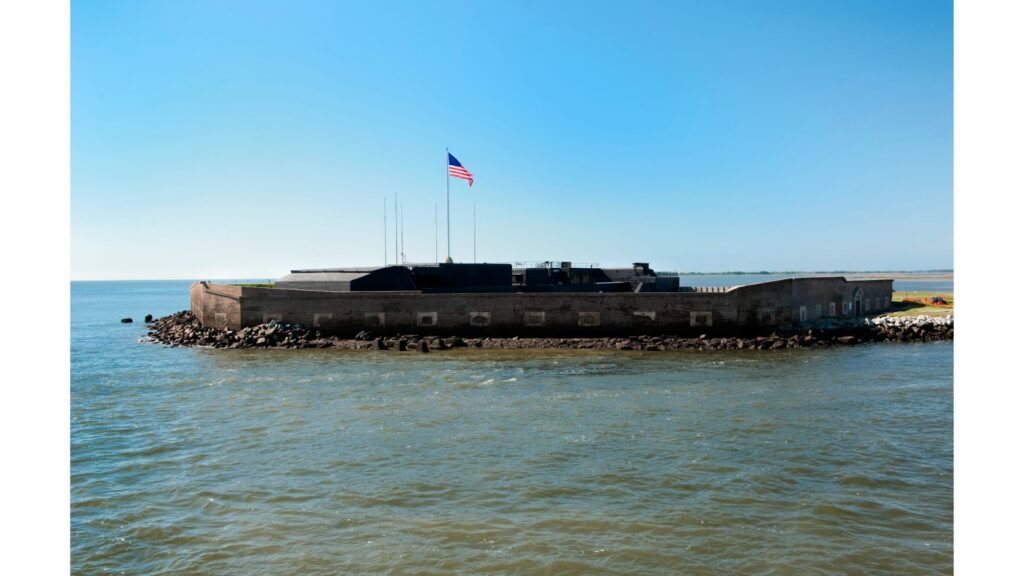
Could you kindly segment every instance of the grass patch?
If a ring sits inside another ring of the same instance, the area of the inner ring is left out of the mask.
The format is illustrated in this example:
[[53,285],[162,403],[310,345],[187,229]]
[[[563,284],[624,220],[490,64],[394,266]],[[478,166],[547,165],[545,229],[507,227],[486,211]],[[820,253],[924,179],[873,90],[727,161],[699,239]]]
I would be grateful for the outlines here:
[[[953,314],[954,294],[950,292],[899,291],[894,291],[892,311],[888,315],[895,316],[916,316],[920,315],[931,316],[944,316]],[[947,301],[947,305],[931,305],[931,299],[937,296]]]
[[242,283],[234,285],[242,287],[265,288],[274,288],[276,287],[275,283]]

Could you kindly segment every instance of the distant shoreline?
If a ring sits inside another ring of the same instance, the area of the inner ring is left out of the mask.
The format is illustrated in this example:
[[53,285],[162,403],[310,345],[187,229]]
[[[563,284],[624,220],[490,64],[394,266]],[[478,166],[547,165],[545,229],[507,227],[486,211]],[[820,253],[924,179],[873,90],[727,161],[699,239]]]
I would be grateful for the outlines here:
[[816,276],[843,276],[849,279],[878,279],[911,280],[952,281],[955,274],[951,271],[894,272],[854,272],[850,271],[824,272],[793,272],[678,272],[679,277],[700,276],[791,276],[797,277]]
[[[844,276],[850,279],[879,279],[953,281],[954,272],[950,270],[922,271],[847,271],[825,272],[820,271],[810,272],[806,271],[740,272],[678,272],[661,270],[657,274],[676,275],[681,277],[724,276],[787,276],[791,277],[806,276]],[[197,277],[192,278],[162,278],[140,279],[71,279],[70,282],[135,282],[174,281],[195,281]],[[261,281],[272,282],[274,278],[261,276],[233,278],[204,278],[207,280],[226,283],[235,283],[245,281]]]

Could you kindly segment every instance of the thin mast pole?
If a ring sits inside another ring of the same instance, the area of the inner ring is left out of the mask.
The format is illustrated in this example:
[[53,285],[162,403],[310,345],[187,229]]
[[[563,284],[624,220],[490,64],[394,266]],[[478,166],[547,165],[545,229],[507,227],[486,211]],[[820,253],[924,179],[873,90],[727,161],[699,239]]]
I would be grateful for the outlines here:
[[447,213],[446,217],[447,231],[447,260],[451,262],[451,249],[450,226],[450,186],[449,163],[449,154],[447,146],[446,148],[446,155],[445,162],[446,166],[445,170],[446,174],[446,209]]
[[435,234],[435,264],[439,264],[438,257],[438,221],[437,202],[435,202],[434,206]]
[[399,225],[398,210],[397,191],[394,193],[395,197],[394,201],[395,221],[395,251],[396,265],[400,263],[399,260]]
[[401,264],[405,266],[406,260],[404,249],[404,203],[402,203],[400,208],[401,220]]
[[477,260],[476,243],[476,203],[474,199],[473,208],[473,260],[475,264]]
[[386,195],[384,198],[384,266],[387,267],[388,260],[387,237],[387,214]]

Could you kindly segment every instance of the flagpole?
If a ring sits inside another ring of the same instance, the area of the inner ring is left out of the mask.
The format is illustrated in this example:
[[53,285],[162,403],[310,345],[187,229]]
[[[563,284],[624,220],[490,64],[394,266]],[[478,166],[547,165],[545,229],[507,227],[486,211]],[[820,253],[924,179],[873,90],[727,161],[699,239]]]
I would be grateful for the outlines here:
[[473,260],[475,264],[477,262],[476,243],[476,203],[474,199],[473,208]]
[[450,185],[449,162],[449,154],[447,146],[446,148],[446,157],[445,162],[446,166],[445,170],[446,174],[446,211],[447,213],[446,217],[447,233],[447,262],[452,262],[451,255],[450,221]]
[[384,266],[387,267],[388,258],[387,255],[387,216],[386,195],[384,198]]
[[439,264],[438,255],[438,227],[437,225],[438,221],[437,204],[435,201],[434,209],[435,223],[434,221],[435,227],[435,264]]

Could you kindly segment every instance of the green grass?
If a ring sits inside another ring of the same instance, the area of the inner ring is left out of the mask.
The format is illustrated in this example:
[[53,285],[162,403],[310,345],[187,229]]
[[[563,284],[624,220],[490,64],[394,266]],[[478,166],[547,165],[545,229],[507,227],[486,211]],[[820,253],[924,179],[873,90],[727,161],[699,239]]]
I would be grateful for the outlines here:
[[[944,316],[953,314],[954,293],[948,292],[899,291],[898,291],[893,291],[893,309],[888,315],[895,316],[916,316],[920,315],[931,316]],[[949,305],[947,306],[932,306],[927,303],[933,296],[941,296]]]
[[274,288],[276,283],[242,283],[234,285],[242,287],[263,288]]

